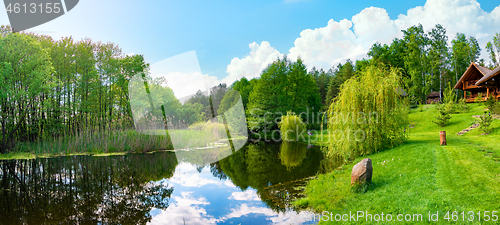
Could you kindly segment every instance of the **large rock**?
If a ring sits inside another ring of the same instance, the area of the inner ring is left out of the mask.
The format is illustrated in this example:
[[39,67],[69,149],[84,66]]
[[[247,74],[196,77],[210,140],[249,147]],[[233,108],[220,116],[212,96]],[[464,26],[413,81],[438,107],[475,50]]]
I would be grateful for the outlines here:
[[372,176],[373,170],[372,163],[371,159],[367,158],[365,158],[354,166],[352,170],[351,177],[351,185],[353,185],[356,183],[372,182]]

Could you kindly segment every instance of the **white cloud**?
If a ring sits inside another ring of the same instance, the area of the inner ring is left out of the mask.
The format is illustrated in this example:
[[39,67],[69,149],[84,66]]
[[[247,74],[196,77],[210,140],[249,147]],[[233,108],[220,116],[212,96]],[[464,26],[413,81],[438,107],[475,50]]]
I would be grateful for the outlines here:
[[364,9],[359,13],[352,17],[352,21],[354,25],[353,29],[356,37],[355,42],[361,45],[363,49],[370,48],[374,42],[378,41],[382,43],[388,43],[392,41],[394,37],[401,33],[400,29],[396,26],[396,22],[390,19],[388,14],[385,9],[374,7],[370,7]]
[[406,15],[399,15],[395,22],[401,30],[416,24],[421,23],[425,29],[431,29],[438,23],[445,27],[450,41],[456,36],[456,33],[463,33],[468,36],[472,36],[476,37],[482,49],[481,58],[489,58],[484,48],[486,43],[492,39],[492,35],[497,32],[500,25],[500,7],[497,7],[490,13],[484,11],[476,0],[428,0],[424,6],[409,9]]
[[269,42],[263,41],[260,45],[255,42],[249,44],[250,51],[249,55],[241,59],[236,57],[232,59],[230,64],[227,67],[226,71],[229,75],[221,81],[229,85],[230,85],[236,80],[246,77],[248,79],[254,78],[260,76],[261,72],[271,63],[279,57],[284,56],[279,51],[272,47]]
[[[494,33],[499,32],[500,22],[500,6],[496,7],[491,13],[485,12],[476,0],[428,0],[423,6],[419,6],[409,9],[406,14],[401,14],[395,20],[391,20],[385,9],[374,7],[366,8],[351,18],[338,21],[330,19],[325,27],[303,30],[290,49],[288,55],[293,60],[300,56],[308,68],[317,67],[327,69],[350,58],[354,61],[365,57],[371,46],[376,42],[384,44],[390,44],[394,38],[403,36],[401,30],[405,30],[409,27],[421,23],[427,32],[439,23],[445,27],[450,41],[455,37],[457,32],[476,37],[482,49],[481,57],[487,59],[487,55],[484,47],[487,42],[491,40]],[[259,59],[275,59],[279,52],[270,46],[266,41],[259,46],[255,43],[250,44],[251,48],[250,55],[242,59],[234,58],[228,66],[229,76],[237,79],[249,73],[255,78],[259,73],[269,62],[258,64],[260,69],[255,69],[255,64],[249,63],[254,61],[263,62],[264,60],[255,60],[256,50],[260,47],[269,50],[260,52]]]
[[307,29],[300,33],[300,37],[295,40],[294,45],[290,50],[289,57],[293,60],[300,57],[308,67],[315,67],[328,69],[332,65],[348,58],[354,58],[358,55],[364,54],[365,52],[363,48],[356,44],[356,37],[354,33],[351,29],[353,24],[350,20],[344,19],[338,22],[331,19],[328,23],[326,27],[317,28],[313,30]]
[[229,198],[227,199],[232,199],[242,201],[260,201],[260,197],[257,194],[255,190],[251,189],[247,189],[246,191],[240,192],[233,192]]

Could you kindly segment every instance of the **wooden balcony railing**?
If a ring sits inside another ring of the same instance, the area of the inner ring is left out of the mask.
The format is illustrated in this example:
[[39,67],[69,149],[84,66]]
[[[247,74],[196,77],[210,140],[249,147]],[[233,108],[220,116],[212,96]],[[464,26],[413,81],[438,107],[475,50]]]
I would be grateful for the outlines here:
[[472,88],[476,88],[478,87],[474,84],[479,80],[470,80],[466,82],[466,86],[465,89]]

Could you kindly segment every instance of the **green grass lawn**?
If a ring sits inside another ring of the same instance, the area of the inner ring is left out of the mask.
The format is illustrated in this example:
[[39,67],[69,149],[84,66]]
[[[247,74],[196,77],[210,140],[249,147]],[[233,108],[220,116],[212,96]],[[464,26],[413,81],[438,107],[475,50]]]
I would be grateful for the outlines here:
[[[367,156],[357,158],[354,162],[328,174],[320,175],[309,183],[306,188],[307,197],[299,200],[295,204],[304,207],[308,207],[321,214],[324,211],[333,212],[333,215],[359,211],[364,211],[371,214],[390,214],[394,216],[392,222],[377,222],[379,223],[416,223],[395,221],[398,214],[422,214],[424,223],[441,224],[448,221],[444,219],[447,211],[465,212],[464,217],[466,221],[462,222],[462,215],[458,215],[456,224],[468,224],[479,223],[477,212],[490,211],[499,211],[495,214],[500,218],[500,120],[494,120],[492,126],[496,128],[493,132],[487,135],[481,135],[480,129],[475,129],[461,136],[455,134],[470,126],[476,119],[471,116],[482,114],[485,108],[483,104],[471,104],[469,113],[453,114],[449,124],[442,128],[431,122],[438,113],[434,105],[426,105],[422,112],[418,109],[413,109],[409,115],[409,119],[415,127],[410,130],[408,142],[395,148]],[[364,193],[353,191],[350,185],[350,176],[353,166],[366,157],[371,158],[373,165],[373,182]],[[439,146],[439,133],[442,129],[447,132],[447,146]],[[439,212],[439,222],[428,222],[429,211],[433,213]],[[475,213],[474,222],[469,222],[469,210]],[[351,223],[355,224],[363,222],[371,224],[376,222],[366,222],[363,216],[359,221]],[[500,224],[500,221],[486,223]],[[485,217],[481,215],[481,222]]]

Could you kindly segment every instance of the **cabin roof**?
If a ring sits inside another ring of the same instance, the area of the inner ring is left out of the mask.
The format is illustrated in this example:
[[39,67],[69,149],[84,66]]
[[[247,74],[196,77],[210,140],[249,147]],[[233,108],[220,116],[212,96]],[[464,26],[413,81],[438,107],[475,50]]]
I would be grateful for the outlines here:
[[477,82],[476,83],[475,85],[479,85],[496,76],[499,74],[500,74],[500,66],[496,68],[493,70],[489,70],[491,71]]
[[479,71],[480,71],[483,76],[485,76],[491,72],[491,71],[493,71],[488,68],[484,67],[480,65],[478,65],[474,63],[474,64]]
[[436,91],[432,92],[431,92],[426,96],[429,98],[431,98],[440,97],[440,93]]
[[493,70],[491,70],[485,67],[476,64],[476,63],[472,62],[471,63],[467,69],[461,77],[456,84],[454,88],[457,89],[461,89],[463,88],[462,83],[469,80],[473,80],[477,79],[478,81],[474,84],[477,86],[481,84],[500,73],[500,67],[498,67]]

